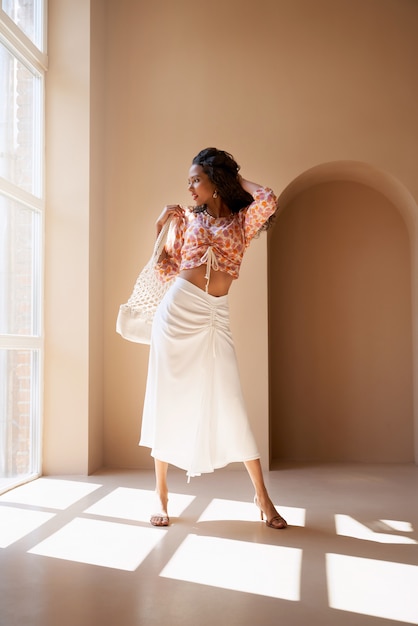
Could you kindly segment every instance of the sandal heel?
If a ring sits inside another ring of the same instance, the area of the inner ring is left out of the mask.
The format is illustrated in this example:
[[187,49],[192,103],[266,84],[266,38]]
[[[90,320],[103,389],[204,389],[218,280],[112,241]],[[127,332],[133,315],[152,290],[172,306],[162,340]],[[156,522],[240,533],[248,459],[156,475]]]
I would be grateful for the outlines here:
[[[271,528],[276,529],[283,529],[287,527],[287,522],[278,513],[269,520],[266,514],[266,525]],[[254,498],[254,503],[260,511],[260,517],[261,521],[264,521],[264,512],[259,504],[256,495]]]

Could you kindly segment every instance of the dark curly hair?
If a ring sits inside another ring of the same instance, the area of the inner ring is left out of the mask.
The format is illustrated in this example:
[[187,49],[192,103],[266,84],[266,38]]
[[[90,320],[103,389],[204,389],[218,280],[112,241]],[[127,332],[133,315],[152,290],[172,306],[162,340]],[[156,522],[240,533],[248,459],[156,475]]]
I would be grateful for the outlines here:
[[228,207],[232,213],[237,213],[242,209],[246,207],[254,201],[252,195],[245,191],[241,185],[238,174],[240,167],[229,153],[212,147],[201,150],[192,161],[193,165],[200,165],[213,184],[215,185],[219,195]]
[[[215,186],[220,196],[232,213],[237,213],[242,209],[250,205],[253,201],[253,196],[242,187],[240,180],[239,173],[240,167],[231,154],[225,151],[210,147],[202,150],[194,157],[192,164],[201,166],[203,170]],[[273,224],[275,215],[272,215],[261,228],[259,232],[266,230]],[[193,209],[197,212],[203,211],[207,206],[204,205]]]

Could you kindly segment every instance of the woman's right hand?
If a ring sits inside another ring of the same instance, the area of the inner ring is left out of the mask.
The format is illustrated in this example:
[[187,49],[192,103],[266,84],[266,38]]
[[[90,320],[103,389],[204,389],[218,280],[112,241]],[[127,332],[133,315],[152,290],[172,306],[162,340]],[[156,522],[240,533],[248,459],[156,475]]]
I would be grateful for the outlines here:
[[157,220],[156,224],[157,232],[157,236],[166,222],[169,218],[176,217],[181,218],[184,214],[184,208],[178,204],[174,205],[166,205]]

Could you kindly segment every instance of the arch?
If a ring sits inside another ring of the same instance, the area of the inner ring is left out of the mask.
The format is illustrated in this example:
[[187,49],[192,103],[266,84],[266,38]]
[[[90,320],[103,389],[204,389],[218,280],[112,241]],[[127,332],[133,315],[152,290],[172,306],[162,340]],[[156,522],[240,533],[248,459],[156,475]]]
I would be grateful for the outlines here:
[[[356,182],[371,187],[383,195],[396,206],[403,217],[407,226],[411,241],[416,241],[418,221],[418,206],[412,195],[400,181],[388,173],[378,169],[366,163],[355,161],[335,161],[321,164],[305,171],[288,184],[279,197],[279,205],[282,209],[297,195],[307,188],[321,183],[342,180]],[[415,245],[411,245],[411,250]]]
[[[322,183],[339,182],[351,182],[369,187],[388,200],[398,211],[406,227],[409,239],[410,249],[412,344],[412,405],[415,461],[418,465],[418,285],[418,207],[412,195],[395,177],[366,163],[354,161],[336,161],[319,165],[306,171],[289,183],[280,196],[279,201],[280,211],[284,210],[294,199],[305,191]],[[274,231],[269,236],[269,260],[270,258],[270,246]]]

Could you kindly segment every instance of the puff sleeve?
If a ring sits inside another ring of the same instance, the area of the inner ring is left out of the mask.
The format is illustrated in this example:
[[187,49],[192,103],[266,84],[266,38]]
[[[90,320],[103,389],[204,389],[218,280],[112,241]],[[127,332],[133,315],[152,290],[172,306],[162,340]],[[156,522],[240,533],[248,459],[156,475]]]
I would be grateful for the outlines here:
[[269,188],[265,187],[256,190],[253,195],[254,200],[247,208],[242,211],[243,219],[243,225],[246,247],[248,247],[252,239],[260,230],[265,223],[275,212],[277,208],[277,199],[273,191]]
[[167,255],[162,260],[156,263],[155,268],[157,275],[161,282],[165,282],[176,276],[180,272],[181,255],[184,239],[184,232],[186,224],[185,219],[175,219],[170,227],[166,243],[164,249]]

